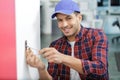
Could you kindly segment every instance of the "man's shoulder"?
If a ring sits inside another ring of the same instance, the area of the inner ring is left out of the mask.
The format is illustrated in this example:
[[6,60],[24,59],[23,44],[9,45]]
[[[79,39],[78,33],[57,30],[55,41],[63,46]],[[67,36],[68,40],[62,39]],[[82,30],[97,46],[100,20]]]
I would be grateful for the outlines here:
[[103,29],[94,28],[90,28],[84,27],[83,29],[87,31],[101,32],[102,31],[103,33]]
[[88,38],[92,39],[91,38],[93,39],[100,38],[100,37],[105,38],[106,37],[106,33],[105,35],[104,30],[100,29],[90,28],[86,28],[84,27],[82,31],[83,33],[83,37]]
[[93,35],[97,34],[101,34],[105,32],[104,31],[103,29],[91,28],[84,28],[86,27],[83,28],[86,33],[92,33]]

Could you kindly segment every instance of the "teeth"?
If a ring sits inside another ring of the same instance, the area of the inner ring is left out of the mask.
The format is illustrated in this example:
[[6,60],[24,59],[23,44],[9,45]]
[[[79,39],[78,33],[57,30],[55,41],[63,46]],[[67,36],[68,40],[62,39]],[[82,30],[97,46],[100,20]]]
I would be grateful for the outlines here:
[[69,30],[70,29],[65,29],[65,32],[68,32]]
[[69,31],[70,31],[72,27],[66,27],[68,28],[63,28],[63,29],[65,33],[69,33]]

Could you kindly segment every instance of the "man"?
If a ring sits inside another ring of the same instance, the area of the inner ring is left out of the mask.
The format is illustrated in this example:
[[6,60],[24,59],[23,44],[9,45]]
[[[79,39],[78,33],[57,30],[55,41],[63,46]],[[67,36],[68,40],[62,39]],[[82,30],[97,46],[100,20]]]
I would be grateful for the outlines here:
[[100,30],[89,28],[84,28],[84,27],[80,25],[82,18],[81,14],[80,13],[79,7],[76,3],[71,0],[62,0],[57,4],[55,8],[55,12],[52,16],[52,18],[56,17],[57,19],[59,29],[63,32],[64,36],[52,42],[49,48],[44,48],[39,51],[40,56],[41,55],[48,60],[48,68],[46,71],[45,66],[45,65],[39,58],[34,55],[31,49],[26,50],[26,58],[27,62],[30,66],[38,68],[40,79],[41,80],[109,80],[108,73],[108,58],[107,54],[108,50],[108,42],[106,37],[102,30]]

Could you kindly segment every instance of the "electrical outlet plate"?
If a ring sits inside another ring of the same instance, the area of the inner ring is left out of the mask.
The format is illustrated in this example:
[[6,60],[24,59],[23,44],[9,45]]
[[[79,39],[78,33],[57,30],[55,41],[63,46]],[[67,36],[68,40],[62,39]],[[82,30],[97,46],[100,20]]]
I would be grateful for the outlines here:
[[27,50],[27,40],[25,40],[25,50]]

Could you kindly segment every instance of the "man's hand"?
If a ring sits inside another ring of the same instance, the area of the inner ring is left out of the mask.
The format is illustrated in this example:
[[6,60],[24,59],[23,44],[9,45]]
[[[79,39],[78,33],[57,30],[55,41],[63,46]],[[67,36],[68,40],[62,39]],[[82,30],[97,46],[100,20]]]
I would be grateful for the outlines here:
[[26,60],[27,64],[28,64],[33,67],[38,68],[42,70],[45,69],[45,64],[43,64],[41,60],[40,60],[38,56],[37,58],[37,56],[33,54],[32,50],[30,48],[26,50]]
[[62,60],[64,55],[59,52],[54,48],[44,48],[39,51],[39,52],[42,56],[48,60],[48,62],[49,62],[59,63],[57,64],[62,63]]

